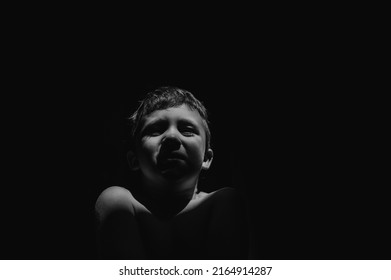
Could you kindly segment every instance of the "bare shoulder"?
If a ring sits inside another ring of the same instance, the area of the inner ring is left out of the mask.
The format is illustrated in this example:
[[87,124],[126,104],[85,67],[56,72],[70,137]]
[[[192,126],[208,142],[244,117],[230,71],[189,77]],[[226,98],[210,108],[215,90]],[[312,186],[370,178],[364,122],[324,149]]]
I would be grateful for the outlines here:
[[199,192],[196,196],[196,198],[209,198],[227,196],[233,196],[239,192],[235,189],[231,187],[224,187],[209,193],[203,192]]
[[125,188],[118,186],[113,186],[104,190],[99,196],[95,204],[95,210],[97,214],[101,217],[105,216],[109,213],[113,211],[120,210],[124,210],[133,211],[132,206],[132,200],[134,199],[130,191]]
[[239,192],[238,191],[238,190],[234,188],[230,187],[224,187],[222,188],[221,188],[211,193],[211,194],[228,195],[233,195]]
[[211,197],[216,200],[228,201],[230,202],[234,201],[238,201],[243,200],[243,195],[241,192],[234,188],[230,187],[225,187],[220,189],[219,189],[211,193],[210,194]]
[[201,192],[197,193],[193,200],[189,204],[185,211],[191,210],[192,209],[201,207],[224,208],[228,207],[232,209],[236,206],[242,206],[243,202],[243,195],[239,191],[234,188],[229,187],[225,187],[209,193]]
[[132,196],[129,190],[119,186],[113,186],[104,190],[99,196],[96,203],[97,206],[104,205],[109,206],[107,205],[126,203]]
[[239,213],[244,211],[245,209],[246,200],[244,194],[240,191],[234,188],[230,187],[226,187],[215,191],[211,193],[212,202],[214,211],[220,211],[226,213],[235,212]]

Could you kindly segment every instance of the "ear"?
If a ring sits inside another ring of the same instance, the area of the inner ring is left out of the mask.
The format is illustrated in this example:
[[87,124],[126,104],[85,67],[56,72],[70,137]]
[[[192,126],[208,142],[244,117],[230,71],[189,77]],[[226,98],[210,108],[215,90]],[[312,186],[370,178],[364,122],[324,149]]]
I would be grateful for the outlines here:
[[127,153],[127,159],[129,166],[132,171],[136,171],[139,170],[139,166],[137,158],[135,154],[132,150],[129,150]]
[[204,159],[202,164],[202,168],[203,170],[207,170],[209,169],[213,159],[213,153],[212,149],[208,149],[205,154]]

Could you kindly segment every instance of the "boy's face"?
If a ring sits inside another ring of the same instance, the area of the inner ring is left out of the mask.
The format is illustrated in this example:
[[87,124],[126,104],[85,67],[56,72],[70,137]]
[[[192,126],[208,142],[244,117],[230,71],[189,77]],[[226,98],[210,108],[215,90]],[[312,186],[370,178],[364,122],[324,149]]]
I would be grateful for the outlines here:
[[196,110],[191,110],[187,105],[183,105],[162,110],[155,111],[148,115],[142,120],[140,132],[140,140],[136,149],[137,164],[141,171],[142,175],[149,183],[156,184],[172,181],[184,180],[197,178],[202,168],[208,169],[213,156],[212,150],[206,151],[206,134],[202,118]]

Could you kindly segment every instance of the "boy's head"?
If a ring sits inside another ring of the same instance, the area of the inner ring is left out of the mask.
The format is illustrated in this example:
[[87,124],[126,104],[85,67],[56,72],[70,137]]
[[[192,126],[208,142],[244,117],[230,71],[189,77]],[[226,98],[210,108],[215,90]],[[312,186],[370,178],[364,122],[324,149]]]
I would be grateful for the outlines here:
[[189,92],[185,90],[173,87],[161,87],[147,94],[137,110],[130,118],[132,125],[133,151],[128,152],[128,159],[133,170],[140,170],[145,184],[152,186],[164,185],[168,182],[188,182],[187,186],[196,185],[199,173],[203,169],[208,169],[213,158],[213,153],[210,147],[210,133],[206,110],[202,103]]
[[132,129],[132,137],[133,141],[138,141],[140,132],[140,128],[144,117],[157,110],[163,110],[168,108],[177,107],[185,103],[190,108],[197,111],[203,119],[203,123],[206,134],[206,151],[211,147],[211,135],[208,123],[208,119],[207,110],[201,102],[195,98],[193,94],[186,90],[175,87],[164,86],[156,89],[148,93],[141,103],[137,110],[134,112],[130,118]]

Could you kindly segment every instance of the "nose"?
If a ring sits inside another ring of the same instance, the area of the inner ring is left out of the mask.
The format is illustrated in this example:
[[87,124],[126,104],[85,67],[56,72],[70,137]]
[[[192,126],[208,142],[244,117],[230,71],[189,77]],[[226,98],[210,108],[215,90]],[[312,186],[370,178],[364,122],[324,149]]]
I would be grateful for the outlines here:
[[174,151],[172,150],[177,150],[180,148],[181,144],[181,142],[177,135],[176,136],[175,132],[169,131],[165,136],[162,141],[162,148],[164,149]]

